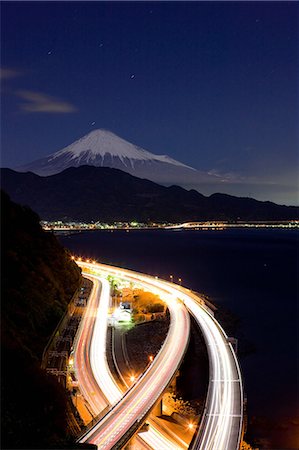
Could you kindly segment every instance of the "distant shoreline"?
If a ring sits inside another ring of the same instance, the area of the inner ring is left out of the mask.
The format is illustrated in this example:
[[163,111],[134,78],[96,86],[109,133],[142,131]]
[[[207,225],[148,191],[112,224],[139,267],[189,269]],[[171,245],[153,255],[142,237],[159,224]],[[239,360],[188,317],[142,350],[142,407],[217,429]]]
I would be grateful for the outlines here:
[[59,221],[53,222],[45,221],[41,221],[41,225],[45,231],[52,231],[57,235],[71,234],[84,231],[124,231],[128,232],[133,231],[147,231],[158,230],[181,231],[193,231],[200,230],[205,231],[209,230],[214,231],[221,231],[227,229],[238,229],[242,228],[247,229],[295,229],[299,228],[299,220],[291,220],[289,221],[266,221],[236,222],[232,223],[226,222],[191,222],[180,224],[160,224],[148,225],[144,224],[118,223],[113,224],[97,223],[65,222]]

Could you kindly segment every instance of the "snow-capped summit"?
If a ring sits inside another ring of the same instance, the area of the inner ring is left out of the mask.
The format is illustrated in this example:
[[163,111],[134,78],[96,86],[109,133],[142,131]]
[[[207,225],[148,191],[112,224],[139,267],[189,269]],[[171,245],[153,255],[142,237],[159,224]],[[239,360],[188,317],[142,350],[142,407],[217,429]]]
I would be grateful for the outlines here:
[[70,167],[78,167],[84,165],[89,165],[99,167],[107,167],[116,168],[122,170],[140,178],[145,178],[158,183],[166,185],[177,184],[182,186],[189,187],[196,185],[200,182],[204,182],[213,177],[192,168],[166,155],[157,155],[132,144],[111,132],[103,129],[96,129],[64,148],[48,156],[23,166],[16,168],[17,171],[24,172],[30,171],[42,176],[46,176],[56,174]]
[[110,165],[112,159],[119,159],[126,167],[134,169],[136,161],[156,161],[185,167],[189,167],[165,155],[156,155],[126,141],[110,131],[102,129],[98,129],[93,131],[61,150],[48,157],[49,164],[56,159],[65,156],[71,161],[74,166],[85,164],[97,166],[103,166]]

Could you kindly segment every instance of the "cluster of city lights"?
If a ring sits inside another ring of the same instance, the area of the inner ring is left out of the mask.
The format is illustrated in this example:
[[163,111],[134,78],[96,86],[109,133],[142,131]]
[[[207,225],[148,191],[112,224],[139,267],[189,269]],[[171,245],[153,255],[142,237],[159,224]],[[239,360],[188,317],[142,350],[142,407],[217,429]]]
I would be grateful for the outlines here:
[[171,229],[198,230],[222,230],[226,228],[299,228],[299,220],[287,220],[285,221],[242,221],[230,222],[226,221],[222,222],[213,221],[199,222],[173,223],[141,223],[133,221],[131,222],[116,222],[112,224],[95,222],[97,223],[72,222],[54,221],[55,222],[45,221],[40,222],[45,231],[61,232],[74,231],[101,230],[108,231],[121,230],[129,232],[131,230],[137,229],[141,230],[156,229]]
[[57,231],[59,232],[72,231],[99,230],[109,231],[116,230],[144,229],[153,228],[157,228],[166,227],[170,225],[169,223],[146,223],[134,221],[128,222],[116,222],[112,223],[96,222],[71,222],[58,220],[56,221],[41,221],[42,227],[47,231]]

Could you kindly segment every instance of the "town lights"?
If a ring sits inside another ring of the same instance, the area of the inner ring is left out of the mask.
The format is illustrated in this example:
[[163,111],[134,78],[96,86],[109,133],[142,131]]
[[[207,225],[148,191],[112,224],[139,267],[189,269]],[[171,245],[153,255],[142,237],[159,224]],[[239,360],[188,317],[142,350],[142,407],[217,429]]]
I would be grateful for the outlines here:
[[75,256],[72,255],[71,258],[71,260],[75,260]]
[[189,425],[188,426],[189,430],[192,430],[194,428],[194,424],[191,422],[187,424]]
[[134,375],[131,375],[130,377],[130,381],[133,383],[135,380],[136,379]]

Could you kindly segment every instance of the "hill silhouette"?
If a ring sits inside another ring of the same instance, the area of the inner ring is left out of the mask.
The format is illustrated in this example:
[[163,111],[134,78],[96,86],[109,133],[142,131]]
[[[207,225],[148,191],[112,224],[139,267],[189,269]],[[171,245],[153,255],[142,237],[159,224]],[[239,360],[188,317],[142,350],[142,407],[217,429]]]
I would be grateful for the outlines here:
[[1,373],[2,412],[1,416],[2,432],[2,448],[60,448],[65,445],[67,437],[67,428],[65,415],[66,401],[65,392],[52,376],[40,369],[41,355],[48,340],[64,312],[69,301],[79,285],[81,277],[79,268],[70,260],[69,256],[53,235],[42,230],[37,214],[27,208],[13,203],[5,193],[1,192],[2,269],[1,334],[1,354],[2,358]]
[[30,172],[24,173],[19,173],[9,169],[2,169],[2,187],[17,202],[28,205],[36,211],[43,220],[100,221],[104,222],[127,221],[136,220],[142,222],[177,222],[211,220],[282,220],[297,219],[299,215],[299,208],[290,206],[283,206],[268,202],[263,202],[248,198],[241,198],[219,193],[206,197],[193,189],[189,191],[177,186],[164,187],[151,181],[135,177],[120,170],[104,167],[83,166],[76,168],[69,168],[58,174],[45,177],[39,176]]

